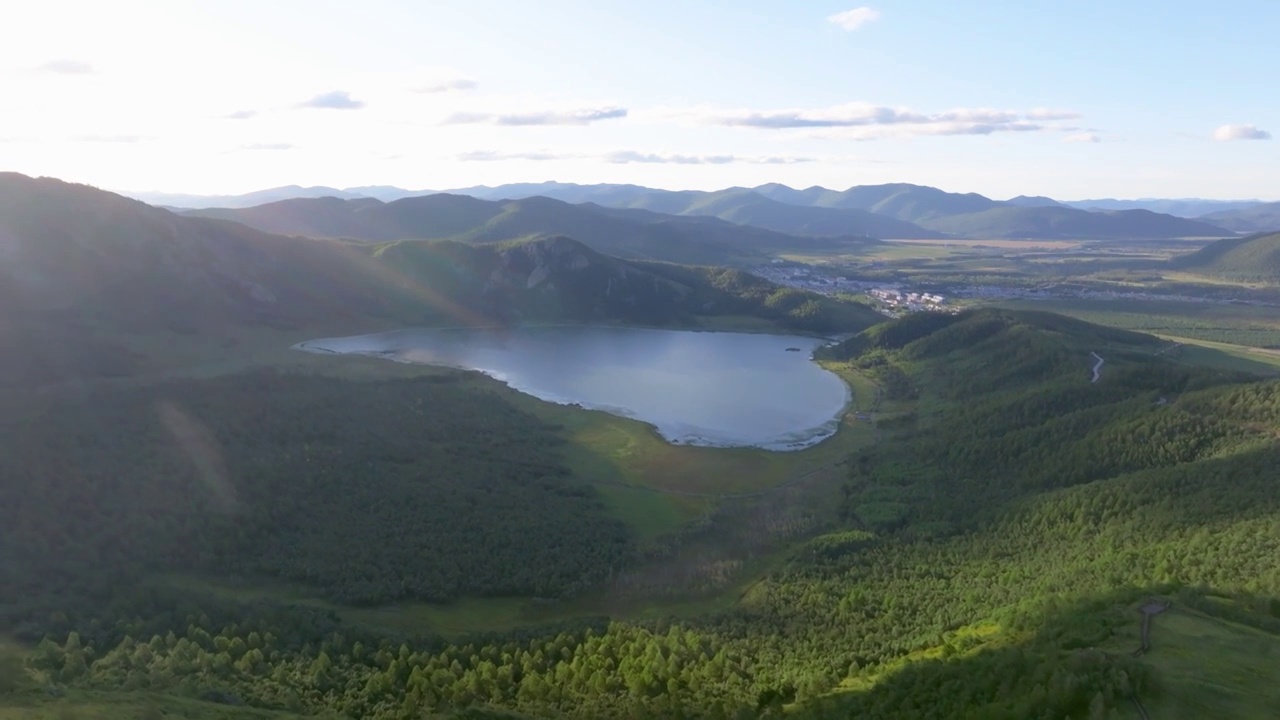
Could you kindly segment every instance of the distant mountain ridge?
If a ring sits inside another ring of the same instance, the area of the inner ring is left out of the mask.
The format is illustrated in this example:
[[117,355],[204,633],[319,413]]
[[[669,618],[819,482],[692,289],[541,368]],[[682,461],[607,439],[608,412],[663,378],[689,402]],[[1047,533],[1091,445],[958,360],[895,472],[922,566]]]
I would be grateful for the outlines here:
[[729,222],[791,234],[822,237],[855,235],[878,238],[927,238],[940,237],[939,233],[925,229],[913,223],[858,208],[826,207],[820,206],[808,207],[775,200],[754,190],[745,188],[731,188],[714,192],[692,191],[651,191],[625,201],[604,202],[602,198],[590,201],[598,204],[641,209],[672,215],[715,217]]
[[1127,200],[1106,198],[1062,202],[1061,204],[1079,209],[1095,211],[1122,210],[1144,210],[1186,218],[1198,218],[1211,221],[1207,216],[1216,213],[1247,208],[1263,203],[1259,200],[1217,200],[1193,198],[1177,199],[1164,199],[1148,198]]
[[210,209],[185,211],[186,216],[232,220],[268,233],[379,242],[404,239],[448,239],[471,244],[560,235],[571,237],[598,251],[624,258],[699,264],[751,264],[764,261],[777,252],[809,249],[827,250],[850,246],[849,241],[866,242],[865,238],[820,238],[787,234],[763,228],[733,224],[711,216],[676,217],[633,208],[606,208],[592,204],[572,204],[538,195],[510,201],[483,200],[469,196],[444,193],[403,199],[385,203],[369,198],[346,200],[335,198],[292,199],[245,209]]
[[[483,245],[446,241],[349,242],[271,234],[221,219],[180,215],[88,186],[0,172],[0,346],[12,349],[0,355],[0,385],[133,375],[148,359],[127,349],[122,337],[202,335],[214,339],[250,326],[318,330],[375,324],[392,325],[518,323],[532,320],[624,322],[663,325],[719,315],[749,315],[792,328],[832,331],[863,329],[879,319],[871,308],[781,286],[740,271],[627,260],[605,255],[565,236]],[[375,200],[285,200],[302,205],[383,205]],[[472,198],[460,199],[473,207],[495,205]],[[541,197],[533,205],[564,205]]]
[[1227,210],[1212,213],[1203,217],[1204,221],[1212,223],[1234,231],[1250,233],[1280,231],[1280,201],[1271,203],[1263,203]]
[[1063,206],[1063,204],[1051,198],[1042,196],[1032,196],[1020,195],[1005,201],[1007,204],[1022,207],[1058,207]]
[[1197,209],[1248,206],[1248,201],[1134,201],[1104,200],[1063,203],[1043,196],[1018,196],[1002,202],[976,193],[955,193],[909,183],[856,186],[840,191],[819,187],[796,189],[773,182],[753,188],[736,187],[713,191],[669,191],[628,184],[588,185],[554,182],[461,188],[443,193],[404,190],[390,186],[370,186],[345,189],[289,186],[241,196],[210,197],[201,202],[189,196],[137,195],[167,206],[203,204],[206,211],[215,205],[231,209],[248,209],[270,201],[330,197],[345,200],[373,199],[389,202],[438,194],[463,195],[487,201],[521,201],[540,196],[570,204],[645,210],[668,215],[714,217],[733,223],[797,236],[897,238],[934,238],[944,236],[984,238],[1071,238],[1092,239],[1225,237],[1235,228],[1259,229],[1256,224],[1244,219],[1227,228],[1211,222],[1157,211],[1156,207],[1167,207],[1185,215]]
[[208,195],[156,192],[131,192],[119,194],[159,207],[182,209],[221,208],[246,208],[289,199],[330,197],[342,199],[355,199],[370,198],[387,201],[414,196],[432,194],[437,191],[429,190],[414,191],[391,186],[365,186],[340,189],[326,186],[308,186],[289,185],[234,195]]
[[[983,238],[1079,238],[1083,239],[1203,237],[1223,237],[1232,233],[1208,223],[1143,211],[1097,213],[1063,206],[1048,198],[1015,198],[1015,202],[999,201],[974,193],[953,193],[931,187],[905,183],[859,186],[840,191],[819,187],[796,189],[775,183],[749,188],[731,188],[715,192],[654,190],[626,185],[594,186],[551,183],[485,188],[487,197],[536,194],[618,207],[637,207],[681,215],[702,214],[744,224],[781,230],[794,234],[824,234],[842,227],[882,238],[928,238],[943,235]],[[883,219],[896,220],[906,225],[887,225]]]

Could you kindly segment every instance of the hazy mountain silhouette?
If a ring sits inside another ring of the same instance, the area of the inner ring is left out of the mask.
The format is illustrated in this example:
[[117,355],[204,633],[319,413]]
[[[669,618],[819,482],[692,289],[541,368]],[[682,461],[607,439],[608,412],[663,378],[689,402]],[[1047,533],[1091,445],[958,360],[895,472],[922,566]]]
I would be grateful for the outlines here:
[[811,188],[800,192],[779,186],[765,186],[770,195],[807,201],[825,207],[857,208],[915,223],[927,229],[960,237],[989,238],[1112,238],[1211,237],[1229,234],[1224,229],[1205,223],[1141,210],[1118,212],[1092,212],[1045,203],[1046,197],[1015,203],[997,201],[975,193],[951,193],[930,187],[901,183],[855,187],[840,192]]
[[435,194],[383,203],[372,199],[342,200],[331,198],[289,200],[245,209],[211,209],[188,211],[188,215],[233,220],[266,232],[375,242],[402,239],[450,239],[472,244],[534,237],[563,235],[572,237],[601,252],[619,257],[701,264],[738,264],[759,262],[779,251],[837,249],[856,239],[800,237],[757,227],[740,226],[711,217],[677,217],[630,208],[605,208],[591,204],[572,204],[540,196],[508,201],[490,201],[463,195]]
[[[716,314],[755,315],[791,328],[865,328],[879,317],[867,307],[782,287],[739,271],[631,261],[607,256],[564,236],[494,244],[418,240],[361,243],[270,234],[227,220],[177,214],[87,186],[0,172],[0,343],[11,351],[0,355],[0,384],[128,375],[146,364],[147,358],[130,350],[125,338],[198,334],[215,338],[247,326],[324,330],[363,324],[468,324],[538,320],[612,321],[663,324]],[[422,203],[321,199],[284,201],[303,207],[389,208],[396,221],[410,226],[424,217],[440,218]],[[431,202],[463,207],[435,226],[442,229],[472,227],[479,207],[520,218],[522,209],[459,196],[431,196]],[[531,204],[559,216],[562,203],[538,197]],[[651,240],[678,242],[683,235],[655,233]],[[596,214],[604,226],[633,222]],[[740,228],[724,238],[727,244],[742,234]],[[698,221],[733,229],[728,223]]]
[[1239,208],[1210,213],[1200,218],[1202,221],[1212,223],[1237,232],[1264,232],[1280,230],[1280,201],[1271,203],[1261,203]]
[[1209,214],[1241,209],[1261,204],[1260,200],[1217,200],[1190,198],[1182,199],[1157,199],[1148,198],[1131,200],[1113,199],[1091,199],[1062,202],[1067,206],[1092,211],[1125,210],[1139,209],[1186,218],[1203,218]]
[[[755,188],[729,188],[717,191],[668,191],[627,184],[584,185],[571,183],[547,182],[463,188],[445,193],[495,201],[543,197],[573,204],[592,203],[603,207],[644,209],[670,215],[716,217],[730,222],[793,235],[893,238],[928,238],[946,234],[980,238],[1053,237],[1100,238],[1210,236],[1227,235],[1229,229],[1213,225],[1208,219],[1184,223],[1156,208],[1165,207],[1187,216],[1202,208],[1228,208],[1236,205],[1213,200],[1135,201],[1102,200],[1061,203],[1045,197],[1020,196],[1002,202],[974,193],[953,193],[927,186],[904,183],[858,186],[841,191],[818,187],[796,189],[772,182]],[[390,186],[369,186],[341,189],[288,186],[240,196],[199,197],[151,194],[137,195],[167,206],[245,208],[283,199],[331,197],[342,199],[372,198],[389,202],[432,194],[430,190],[412,191]],[[1259,229],[1259,224],[1246,219],[1233,224],[1234,228]],[[1114,210],[1146,209],[1146,215],[1121,215]],[[1091,203],[1099,209],[1081,209]]]
[[1034,196],[1020,195],[1005,201],[1006,204],[1022,207],[1058,207],[1063,204],[1051,198],[1040,196]]

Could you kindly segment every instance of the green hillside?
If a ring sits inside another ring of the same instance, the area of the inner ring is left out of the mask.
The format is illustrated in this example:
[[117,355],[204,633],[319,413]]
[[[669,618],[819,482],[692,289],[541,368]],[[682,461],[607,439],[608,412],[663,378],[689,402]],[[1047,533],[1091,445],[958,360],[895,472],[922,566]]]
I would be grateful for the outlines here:
[[404,241],[361,247],[381,267],[395,268],[398,279],[386,288],[412,297],[420,287],[449,302],[445,312],[478,315],[492,322],[512,323],[560,321],[589,322],[620,322],[650,325],[689,324],[699,317],[748,316],[796,329],[818,332],[867,327],[881,318],[867,306],[780,286],[744,272],[730,269],[623,260],[603,255],[570,238],[559,237],[475,246],[455,241]]
[[243,327],[328,330],[392,324],[480,324],[559,321],[629,322],[661,325],[694,323],[697,318],[750,315],[786,327],[817,331],[860,330],[879,318],[867,308],[780,287],[756,278],[727,288],[712,285],[712,271],[684,272],[679,282],[667,278],[675,271],[663,264],[651,268],[603,255],[567,238],[547,238],[534,242],[480,245],[446,242],[353,243],[271,235],[225,220],[180,216],[85,186],[6,173],[0,181],[0,339],[18,351],[0,355],[0,385],[84,377],[121,377],[148,371],[155,359],[130,349],[130,338],[159,335],[193,339],[230,334]]
[[1280,202],[1254,204],[1248,207],[1214,212],[1201,216],[1200,220],[1237,232],[1252,233],[1262,232],[1267,233],[1280,230]]
[[908,222],[854,208],[809,207],[777,201],[745,188],[733,188],[714,192],[687,191],[675,192],[654,192],[626,202],[625,206],[669,214],[716,217],[729,222],[801,236],[862,236],[876,238],[919,238],[938,237],[935,233]]
[[857,208],[915,223],[943,217],[984,211],[999,206],[998,202],[975,193],[950,193],[936,188],[903,183],[881,185],[856,186],[844,191],[816,197],[816,203],[824,207]]
[[[193,210],[190,214],[236,220],[271,233],[378,240],[411,238],[506,239],[542,234],[575,236],[600,251],[626,257],[645,257],[679,262],[720,263],[759,260],[760,255],[816,247],[802,238],[930,238],[934,237],[1118,239],[1220,237],[1232,230],[1269,230],[1274,204],[1248,208],[1234,221],[1234,211],[1193,219],[1138,208],[1108,209],[1062,205],[1048,198],[1021,196],[1001,202],[975,193],[951,193],[932,187],[901,183],[852,187],[842,191],[813,187],[801,190],[774,183],[752,188],[733,187],[717,191],[667,191],[632,185],[582,185],[551,182],[468,188],[426,197],[402,198],[381,209],[382,202],[368,198],[346,201],[334,198],[287,200],[253,208]],[[649,210],[655,216],[604,214],[641,223],[644,229],[609,225],[595,216],[601,207]],[[687,225],[679,218],[715,217],[732,226]],[[758,234],[766,229],[779,235]]]
[[1229,238],[1217,241],[1189,254],[1173,259],[1170,264],[1179,269],[1201,274],[1246,281],[1280,281],[1280,232],[1239,238]]
[[[636,547],[557,456],[557,429],[473,391],[455,374],[352,382],[261,373],[25,398],[26,413],[7,416],[3,478],[49,477],[3,486],[0,557],[25,560],[1,564],[0,619],[33,647],[20,677],[54,695],[23,697],[36,706],[114,696],[123,707],[147,696],[162,704],[211,697],[269,711],[368,717],[504,711],[535,717],[779,717],[1091,718],[1132,712],[1134,696],[1152,710],[1192,706],[1218,718],[1247,718],[1280,700],[1268,674],[1242,671],[1280,653],[1280,490],[1272,471],[1280,458],[1280,384],[1182,366],[1156,355],[1157,340],[1043,313],[979,310],[954,315],[916,315],[876,327],[833,351],[837,368],[875,379],[881,389],[867,413],[879,439],[850,456],[828,489],[822,523],[794,537],[757,581],[730,590],[711,613],[660,613],[647,621],[559,615],[559,624],[443,641],[426,624],[397,634],[348,621],[350,604],[473,593],[572,594],[634,561]],[[317,588],[328,603],[244,599],[143,580],[173,567],[290,578]],[[1173,603],[1173,613],[1156,616],[1150,651],[1137,658],[1139,607],[1151,595]],[[193,448],[221,448],[213,461]]]
[[913,223],[932,231],[959,237],[986,238],[1120,238],[1218,237],[1226,234],[1222,228],[1205,221],[1190,220],[1141,210],[1091,212],[1062,206],[1046,198],[1017,198],[1008,202],[1001,202],[973,193],[950,193],[931,187],[901,183],[888,185],[856,186],[842,192],[816,188],[800,191],[775,185],[756,188],[781,201],[837,208],[855,208]]
[[460,195],[438,194],[383,203],[372,199],[340,200],[333,198],[288,200],[246,209],[216,209],[187,211],[185,215],[233,220],[265,232],[323,238],[338,238],[373,242],[406,239],[449,239],[470,243],[484,243],[536,237],[570,236],[603,253],[625,258],[701,264],[750,264],[760,262],[775,253],[799,248],[828,249],[844,246],[840,241],[790,235],[765,228],[744,226],[705,218],[682,218],[656,213],[622,213],[591,205],[575,205],[541,196],[515,200],[491,201]]
[[988,238],[1135,238],[1220,237],[1227,234],[1222,228],[1203,222],[1154,213],[1144,210],[1093,212],[1064,207],[1021,207],[1005,205],[978,212],[936,217],[918,221],[927,228],[963,237]]
[[5,347],[22,350],[0,354],[0,385],[81,377],[114,377],[146,370],[150,359],[123,347],[123,336],[158,334],[189,338],[249,326],[281,328],[334,324],[368,317],[409,320],[424,313],[422,306],[398,306],[385,294],[378,270],[337,243],[308,241],[267,235],[233,223],[197,218],[186,218],[86,186],[7,173],[0,176],[0,331]]

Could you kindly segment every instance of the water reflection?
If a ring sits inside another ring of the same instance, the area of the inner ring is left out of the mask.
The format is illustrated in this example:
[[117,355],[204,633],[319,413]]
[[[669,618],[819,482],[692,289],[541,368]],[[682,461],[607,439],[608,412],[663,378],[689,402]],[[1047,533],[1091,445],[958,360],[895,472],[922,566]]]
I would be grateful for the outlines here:
[[777,450],[794,450],[809,446],[833,434],[850,393],[841,379],[810,361],[810,353],[822,340],[796,336],[573,326],[522,329],[404,330],[372,335],[319,339],[299,344],[298,349],[316,352],[373,354],[400,361],[465,368],[481,371],[535,397],[563,404],[572,403],[646,421],[670,442],[716,446],[754,446]]

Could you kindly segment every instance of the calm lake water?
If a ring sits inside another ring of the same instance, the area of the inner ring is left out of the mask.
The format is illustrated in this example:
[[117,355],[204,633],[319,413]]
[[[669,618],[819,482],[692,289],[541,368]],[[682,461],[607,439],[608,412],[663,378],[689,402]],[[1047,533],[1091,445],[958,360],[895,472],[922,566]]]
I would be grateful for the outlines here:
[[311,340],[294,347],[304,351],[376,355],[403,362],[430,364],[478,370],[540,399],[563,404],[573,403],[650,423],[669,442],[708,446],[753,446],[776,450],[795,450],[812,445],[833,434],[851,393],[843,381],[811,361],[811,352],[825,341],[813,338],[777,335],[573,326],[520,329],[406,330],[369,335]]

